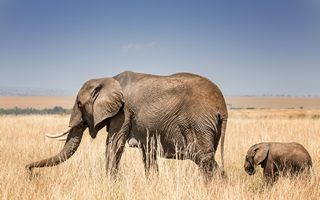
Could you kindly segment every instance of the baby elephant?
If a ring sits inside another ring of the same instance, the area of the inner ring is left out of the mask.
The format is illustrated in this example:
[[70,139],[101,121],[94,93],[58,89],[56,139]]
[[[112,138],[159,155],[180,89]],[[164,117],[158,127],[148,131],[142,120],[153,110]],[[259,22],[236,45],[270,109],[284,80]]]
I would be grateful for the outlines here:
[[263,169],[263,174],[268,182],[274,182],[280,174],[283,175],[295,175],[305,170],[309,171],[312,166],[311,158],[309,154],[305,148],[301,144],[295,143],[260,143],[252,146],[248,151],[245,160],[244,166],[245,170],[249,175],[253,175],[255,173],[255,169],[259,164]]

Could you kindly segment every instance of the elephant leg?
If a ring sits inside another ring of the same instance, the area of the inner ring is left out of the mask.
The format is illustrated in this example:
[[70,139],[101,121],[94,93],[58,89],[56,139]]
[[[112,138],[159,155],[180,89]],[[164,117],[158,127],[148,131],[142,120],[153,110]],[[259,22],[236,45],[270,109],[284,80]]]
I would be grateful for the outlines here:
[[[125,118],[123,123],[122,121],[122,117],[118,122],[116,118],[113,122],[113,123],[117,124],[118,123],[122,123],[121,127],[117,125],[114,126],[112,130],[108,131],[108,134],[106,142],[106,174],[112,176],[110,177],[115,178],[118,171],[118,166],[124,150],[126,141],[127,141],[129,134],[131,126],[130,125],[131,114],[128,110],[124,110],[124,114]],[[123,115],[119,115],[120,117]]]
[[144,146],[142,147],[140,147],[142,155],[142,157],[145,169],[145,175],[148,179],[152,173],[158,175],[158,171],[157,156],[156,154],[157,152],[155,147],[147,148]]
[[267,164],[263,171],[264,178],[266,179],[267,184],[271,184],[277,179],[278,173],[276,171],[276,166],[273,165],[275,164],[269,164],[268,166]]
[[197,156],[196,156],[194,161],[198,166],[200,171],[205,179],[206,182],[211,182],[212,178],[218,167],[218,165],[214,158],[214,154],[213,152],[211,153],[202,154]]
[[107,175],[109,175],[113,178],[115,178],[117,174],[118,170],[119,163],[122,155],[123,154],[125,145],[127,138],[125,134],[117,133],[116,133],[109,137],[107,138],[106,145],[106,171]]

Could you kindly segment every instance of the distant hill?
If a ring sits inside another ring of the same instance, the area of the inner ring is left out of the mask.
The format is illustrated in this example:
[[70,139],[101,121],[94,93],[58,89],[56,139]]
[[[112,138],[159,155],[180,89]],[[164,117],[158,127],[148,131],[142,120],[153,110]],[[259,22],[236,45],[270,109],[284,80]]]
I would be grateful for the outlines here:
[[[226,96],[225,98],[229,109],[320,109],[320,97],[305,97],[263,96]],[[21,108],[34,108],[38,109],[53,108],[57,106],[68,109],[72,108],[75,101],[76,94],[72,95],[68,95],[54,96],[50,95],[46,96],[0,96],[0,109],[3,108],[7,109],[16,107]]]
[[254,108],[263,109],[320,109],[320,97],[305,97],[299,96],[301,97],[289,96],[226,96],[225,98],[228,105],[228,108],[233,109],[238,109],[242,108],[249,109],[256,109]]
[[36,88],[18,87],[0,87],[0,96],[69,96],[74,95],[71,91],[60,89],[50,89]]

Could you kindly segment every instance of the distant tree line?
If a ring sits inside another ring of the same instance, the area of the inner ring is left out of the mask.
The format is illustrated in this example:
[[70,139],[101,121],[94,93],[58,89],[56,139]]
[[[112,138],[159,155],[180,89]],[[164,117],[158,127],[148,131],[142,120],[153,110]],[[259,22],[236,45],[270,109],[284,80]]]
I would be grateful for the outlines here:
[[69,114],[71,113],[71,109],[65,109],[59,106],[56,106],[52,108],[39,109],[31,108],[18,108],[18,107],[6,109],[2,108],[0,108],[0,115],[29,115],[36,114],[40,115],[55,114]]

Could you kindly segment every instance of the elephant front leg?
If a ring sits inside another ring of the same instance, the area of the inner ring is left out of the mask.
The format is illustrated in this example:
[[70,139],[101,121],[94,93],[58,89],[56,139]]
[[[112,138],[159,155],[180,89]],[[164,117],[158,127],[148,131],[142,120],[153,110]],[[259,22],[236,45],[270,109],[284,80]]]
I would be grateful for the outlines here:
[[270,184],[274,184],[272,183],[277,179],[277,175],[276,168],[272,162],[271,164],[267,164],[263,171],[263,174],[266,181],[268,185]]
[[126,141],[127,138],[125,134],[118,133],[113,135],[112,136],[107,138],[106,145],[106,171],[107,175],[113,178],[117,178],[116,177],[118,170],[119,163],[122,155],[123,154]]

